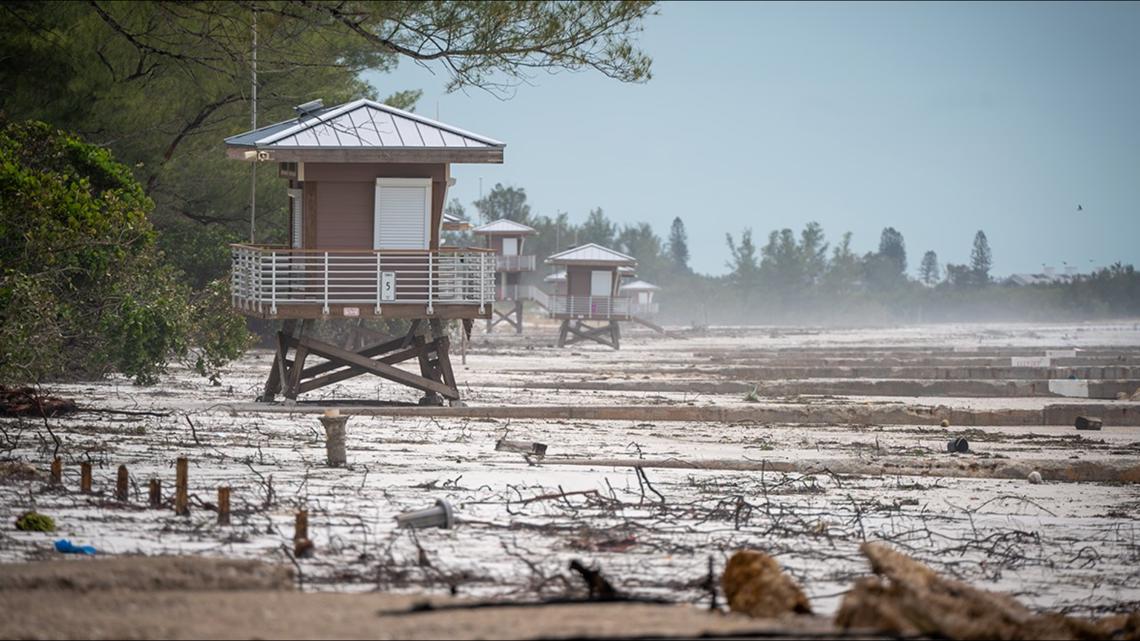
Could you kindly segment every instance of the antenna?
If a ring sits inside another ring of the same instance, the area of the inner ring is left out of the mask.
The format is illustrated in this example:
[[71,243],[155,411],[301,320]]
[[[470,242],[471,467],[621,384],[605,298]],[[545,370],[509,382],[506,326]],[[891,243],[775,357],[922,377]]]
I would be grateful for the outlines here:
[[[251,25],[252,33],[251,94],[251,130],[257,130],[257,17],[258,9],[254,5]],[[250,244],[255,243],[256,191],[257,160],[251,166],[250,216]]]

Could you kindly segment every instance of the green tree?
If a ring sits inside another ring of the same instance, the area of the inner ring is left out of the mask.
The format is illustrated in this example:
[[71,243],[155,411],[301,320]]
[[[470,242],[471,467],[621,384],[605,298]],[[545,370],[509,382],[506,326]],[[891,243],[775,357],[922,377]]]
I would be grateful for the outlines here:
[[976,234],[973,242],[973,246],[971,254],[971,263],[970,267],[972,274],[973,283],[980,286],[991,283],[990,272],[992,261],[992,256],[987,237],[983,231],[979,230]]
[[668,253],[674,269],[679,273],[688,273],[690,270],[689,263],[690,255],[688,245],[687,233],[683,222],[680,217],[675,217],[671,225],[668,243]]
[[[436,66],[449,76],[449,88],[479,87],[505,96],[537,70],[592,69],[622,81],[641,82],[650,78],[650,60],[633,45],[644,18],[654,12],[651,2],[602,3],[501,1],[493,2],[245,2],[223,3],[93,2],[12,2],[0,8],[0,110],[16,120],[37,119],[77,133],[93,143],[108,148],[131,169],[155,204],[151,216],[166,254],[198,284],[224,275],[230,264],[224,253],[197,253],[207,241],[249,237],[250,166],[224,159],[220,138],[249,129],[253,28],[257,30],[258,123],[293,118],[292,106],[319,97],[333,104],[360,97],[383,99],[376,89],[360,78],[363,71],[391,72],[401,60]],[[270,165],[253,168],[257,175],[257,241],[282,242],[286,237],[285,194]],[[382,100],[397,107],[412,108],[420,92],[401,90]],[[203,240],[191,238],[211,226],[226,230]]]
[[928,250],[924,255],[921,263],[919,276],[922,283],[929,287],[938,283],[941,277],[937,254],[932,250]]
[[751,297],[753,291],[760,285],[760,263],[756,248],[752,239],[752,230],[747,228],[742,232],[739,245],[735,242],[731,233],[726,233],[726,241],[730,251],[730,258],[726,265],[730,269],[729,280],[746,301]]
[[850,245],[852,233],[846,232],[839,243],[834,248],[822,281],[826,290],[834,294],[850,294],[855,290],[862,277],[863,266],[859,256],[852,252]]
[[892,227],[883,228],[880,239],[879,254],[887,259],[893,267],[894,272],[900,277],[904,276],[906,271],[907,265],[905,242],[902,234]]
[[525,224],[530,224],[530,207],[527,203],[527,197],[525,189],[505,186],[498,182],[485,196],[475,201],[474,206],[479,211],[482,222],[486,223],[501,219],[506,219]]
[[218,366],[239,355],[249,339],[244,320],[231,311],[226,282],[210,283],[194,296],[181,274],[164,263],[147,216],[153,204],[127,167],[115,162],[109,152],[42,123],[0,123],[0,315],[0,378],[8,381],[33,382],[65,378],[88,378],[119,371],[143,383],[153,381],[171,360],[179,359],[195,366],[202,374],[216,376]]
[[652,281],[659,281],[668,267],[668,260],[664,254],[661,239],[655,233],[648,223],[643,222],[624,226],[617,236],[616,243],[619,250],[635,258],[638,262],[637,273],[640,278]]
[[608,248],[614,248],[617,231],[617,225],[608,219],[601,207],[591,210],[586,220],[578,229],[578,240],[579,244],[595,243]]

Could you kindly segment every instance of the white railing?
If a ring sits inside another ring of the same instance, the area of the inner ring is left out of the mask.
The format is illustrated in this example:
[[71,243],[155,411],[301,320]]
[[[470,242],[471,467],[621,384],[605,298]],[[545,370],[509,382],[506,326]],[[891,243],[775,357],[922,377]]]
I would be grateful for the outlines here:
[[300,250],[283,247],[258,246],[237,244],[232,246],[232,299],[234,307],[243,311],[276,314],[281,305],[319,306],[323,313],[329,313],[331,305],[368,306],[380,315],[385,304],[421,304],[430,315],[437,304],[483,306],[494,301],[496,292],[494,255],[487,252],[466,250],[434,251],[383,250],[343,251]]
[[589,296],[556,296],[549,296],[550,305],[548,307],[552,314],[586,318],[627,318],[632,315],[631,309],[632,305],[631,299],[627,297]]
[[496,258],[496,271],[534,271],[536,263],[535,255],[498,255]]
[[648,303],[632,302],[630,305],[630,314],[636,316],[649,316],[656,315],[659,311],[659,304],[655,302]]

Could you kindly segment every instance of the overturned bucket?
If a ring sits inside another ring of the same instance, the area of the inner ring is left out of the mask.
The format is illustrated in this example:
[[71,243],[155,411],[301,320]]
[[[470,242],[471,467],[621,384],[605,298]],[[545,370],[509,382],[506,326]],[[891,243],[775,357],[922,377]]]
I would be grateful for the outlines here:
[[454,524],[454,515],[452,507],[444,499],[438,499],[433,507],[421,510],[403,513],[395,517],[399,527],[418,529],[437,527],[450,530]]

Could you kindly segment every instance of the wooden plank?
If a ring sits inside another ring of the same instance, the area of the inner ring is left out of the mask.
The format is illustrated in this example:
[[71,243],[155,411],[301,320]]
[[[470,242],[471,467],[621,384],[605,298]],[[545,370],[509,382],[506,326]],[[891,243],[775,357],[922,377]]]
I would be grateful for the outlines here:
[[[399,348],[404,346],[405,338],[401,337],[364,349],[356,351],[357,354],[368,357],[374,357]],[[304,380],[312,378],[316,376],[339,368],[345,365],[328,362],[311,366],[303,370],[301,374],[301,379]]]
[[456,397],[458,397],[458,389],[449,357],[449,348],[450,342],[448,336],[442,336],[436,339],[436,351],[439,370],[442,375],[443,382],[455,391]]
[[436,392],[448,398],[457,399],[456,391],[439,382],[420,376],[415,375],[390,365],[367,358],[341,348],[306,337],[302,337],[301,341],[311,352],[330,360],[342,361],[346,364],[354,365],[374,375],[420,390]]
[[635,322],[654,330],[655,331],[662,334],[666,334],[666,330],[662,327],[646,319],[636,316],[631,316],[629,319]]
[[[333,368],[344,367],[348,368],[327,375],[302,382],[298,389],[298,395],[335,383],[369,373],[363,369],[353,366],[347,366],[342,363],[332,363]],[[393,365],[417,356],[420,348],[414,346],[409,348],[396,352],[375,360],[386,364]]]
[[298,345],[295,351],[294,361],[290,371],[288,382],[285,393],[286,398],[295,400],[297,396],[305,359],[308,354],[308,349],[303,343]]

